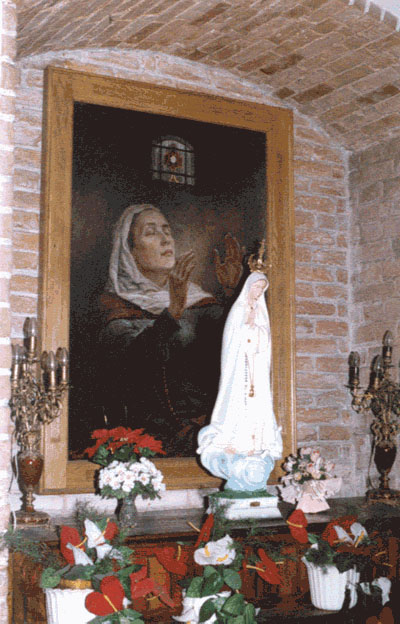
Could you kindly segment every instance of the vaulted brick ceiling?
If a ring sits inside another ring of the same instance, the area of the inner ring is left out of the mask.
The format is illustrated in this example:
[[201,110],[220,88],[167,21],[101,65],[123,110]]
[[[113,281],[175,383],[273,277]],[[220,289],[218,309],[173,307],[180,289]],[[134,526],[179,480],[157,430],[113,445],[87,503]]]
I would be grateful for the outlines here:
[[159,51],[193,61],[222,68],[264,87],[285,105],[295,106],[299,111],[310,116],[343,146],[351,150],[362,149],[386,138],[400,134],[400,33],[396,31],[397,20],[388,13],[382,22],[379,10],[373,5],[368,13],[364,13],[365,0],[357,0],[350,6],[347,0],[84,0],[18,0],[18,58],[34,54],[65,49],[111,47]]

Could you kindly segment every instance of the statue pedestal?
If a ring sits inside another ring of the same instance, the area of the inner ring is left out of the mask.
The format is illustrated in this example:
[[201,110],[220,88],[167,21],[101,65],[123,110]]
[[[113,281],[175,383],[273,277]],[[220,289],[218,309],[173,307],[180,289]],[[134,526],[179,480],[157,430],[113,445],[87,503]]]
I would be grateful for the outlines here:
[[252,518],[256,519],[263,518],[283,518],[278,508],[278,497],[271,495],[266,492],[260,495],[250,492],[239,492],[235,495],[231,493],[228,495],[224,496],[224,492],[218,492],[209,496],[210,511],[214,513],[217,508],[223,507],[225,517],[230,520],[239,520]]

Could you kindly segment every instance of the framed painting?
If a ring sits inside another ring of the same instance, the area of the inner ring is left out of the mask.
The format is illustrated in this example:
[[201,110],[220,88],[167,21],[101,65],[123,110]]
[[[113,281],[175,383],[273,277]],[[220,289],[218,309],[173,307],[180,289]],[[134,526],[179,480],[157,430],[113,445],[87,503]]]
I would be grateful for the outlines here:
[[[289,110],[135,82],[49,67],[46,71],[40,290],[41,342],[46,351],[66,345],[70,352],[70,390],[62,417],[44,430],[43,445],[45,464],[41,492],[92,492],[95,466],[85,460],[84,449],[91,444],[90,435],[94,429],[119,426],[142,427],[163,442],[167,457],[155,460],[170,488],[214,487],[220,482],[202,468],[196,456],[197,432],[209,421],[218,388],[221,338],[225,316],[248,272],[246,260],[265,237],[270,266],[268,300],[272,338],[272,384],[275,416],[283,432],[284,457],[295,449],[293,243],[292,116]],[[167,273],[177,262],[186,263],[190,263],[189,312],[169,341],[165,339],[171,319],[164,313],[173,300]],[[164,247],[160,251],[141,234],[161,220]],[[135,257],[135,275],[127,275],[122,253]],[[277,464],[270,482],[280,476]],[[136,294],[131,296],[133,282]]]

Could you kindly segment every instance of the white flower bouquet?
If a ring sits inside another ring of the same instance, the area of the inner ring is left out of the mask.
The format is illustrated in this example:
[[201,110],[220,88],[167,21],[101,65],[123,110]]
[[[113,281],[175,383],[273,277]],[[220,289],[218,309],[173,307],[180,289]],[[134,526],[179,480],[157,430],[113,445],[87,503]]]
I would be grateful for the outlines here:
[[123,499],[133,495],[140,495],[144,498],[149,498],[151,499],[160,498],[160,493],[165,491],[166,487],[163,481],[163,475],[149,459],[141,457],[139,461],[127,462],[123,462],[115,460],[108,465],[100,469],[98,484],[102,497]]
[[294,503],[297,501],[297,509],[301,509],[305,512],[311,513],[325,510],[329,508],[326,497],[333,496],[339,491],[342,484],[342,479],[334,476],[335,464],[330,461],[326,461],[322,458],[319,450],[308,447],[300,448],[296,456],[290,455],[283,464],[283,468],[287,474],[281,477],[281,483],[278,487],[284,501]]

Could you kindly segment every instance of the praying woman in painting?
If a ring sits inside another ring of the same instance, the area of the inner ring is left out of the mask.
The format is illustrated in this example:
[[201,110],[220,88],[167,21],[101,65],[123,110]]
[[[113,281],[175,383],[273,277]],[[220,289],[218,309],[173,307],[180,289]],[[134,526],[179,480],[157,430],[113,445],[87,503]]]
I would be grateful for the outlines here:
[[[101,297],[101,309],[103,325],[100,335],[101,355],[103,374],[103,404],[107,427],[124,426],[141,427],[162,441],[168,456],[191,456],[195,455],[197,434],[211,412],[216,397],[219,374],[219,356],[224,320],[224,306],[189,278],[196,264],[194,253],[190,251],[175,259],[175,243],[169,224],[161,212],[151,204],[129,206],[121,216],[115,228],[107,285]],[[217,256],[216,266],[218,279],[227,292],[233,291],[241,275],[241,252],[236,240],[227,236],[227,249],[230,263],[221,263]]]

